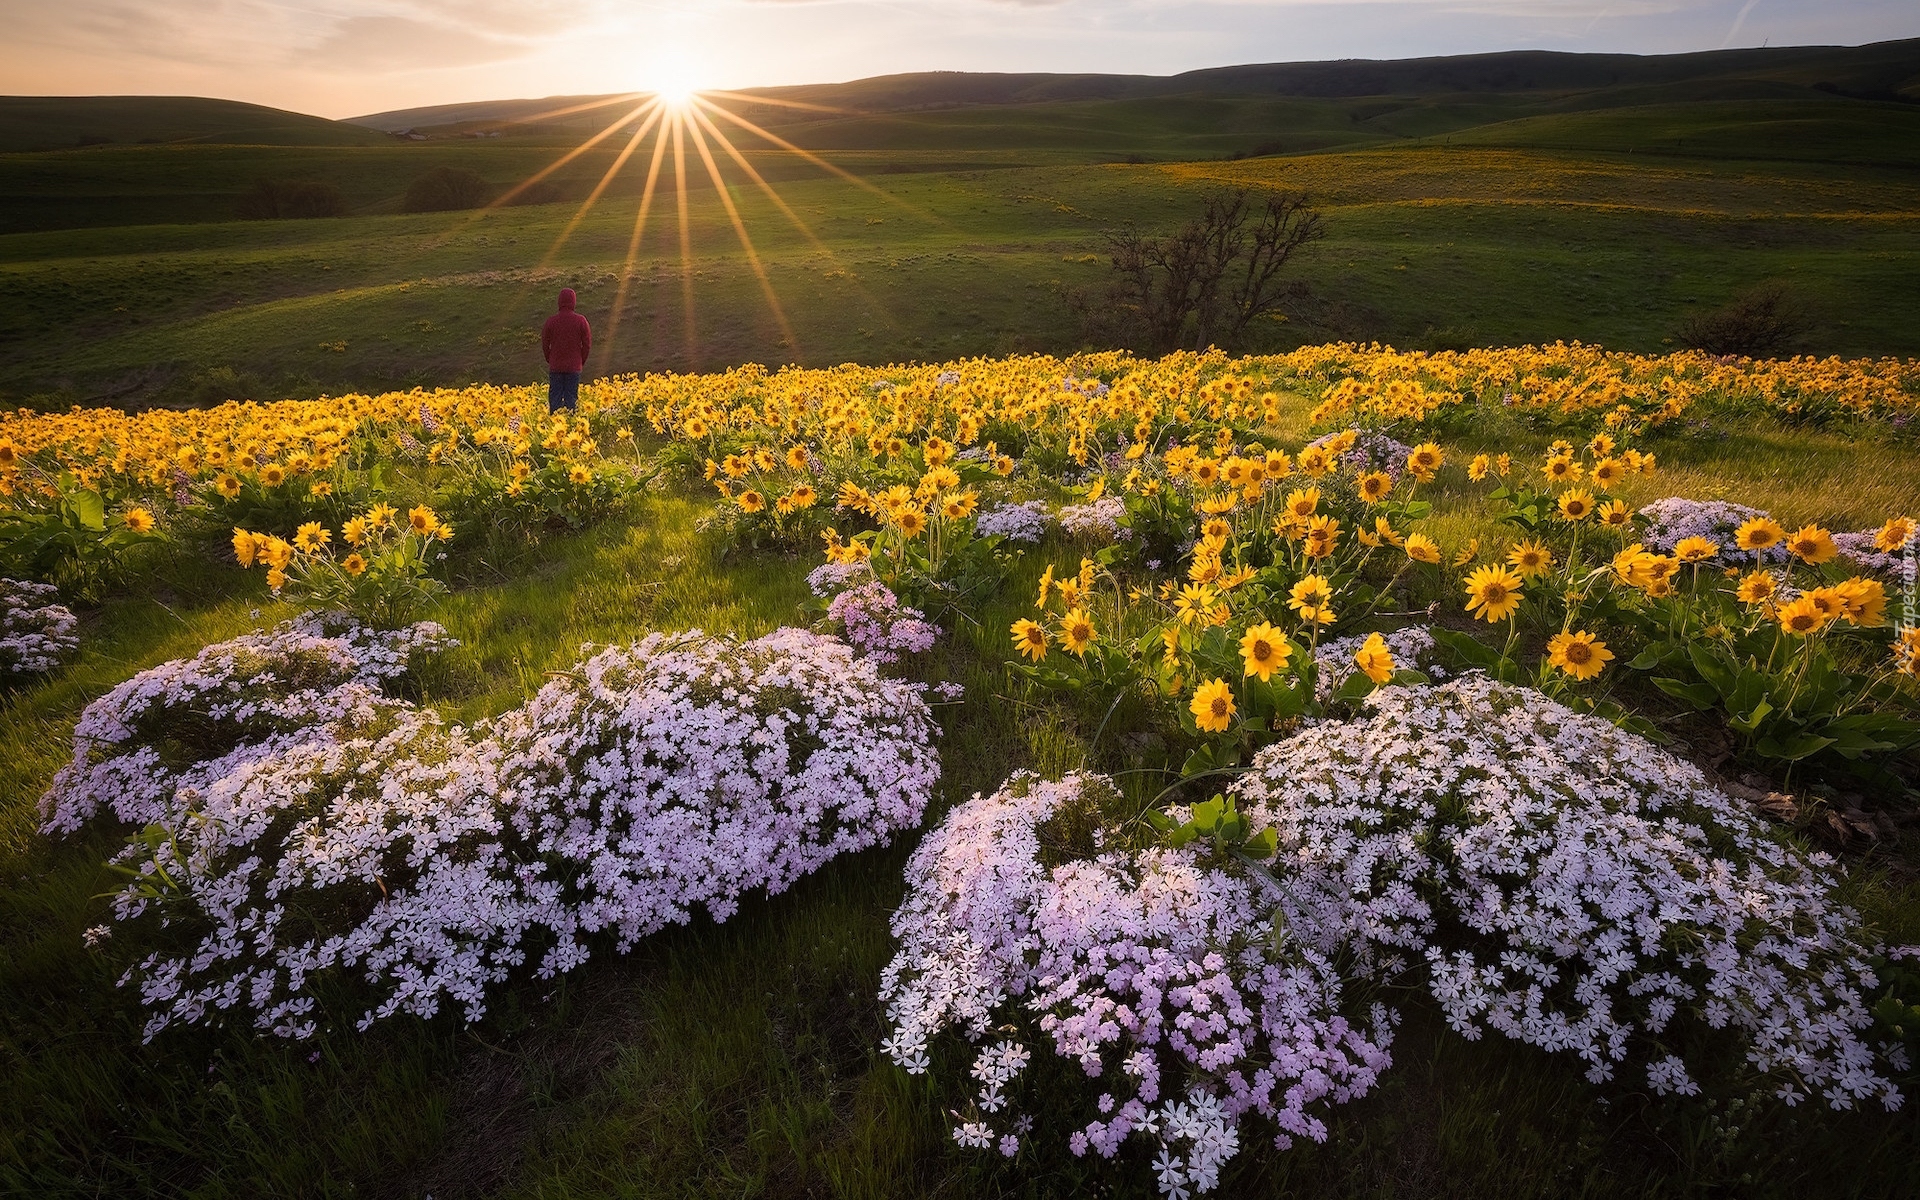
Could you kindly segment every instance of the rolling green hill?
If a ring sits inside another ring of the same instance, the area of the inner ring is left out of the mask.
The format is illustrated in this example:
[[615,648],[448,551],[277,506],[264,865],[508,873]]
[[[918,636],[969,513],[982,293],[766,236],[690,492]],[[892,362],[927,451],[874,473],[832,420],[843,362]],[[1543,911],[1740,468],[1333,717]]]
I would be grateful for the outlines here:
[[269,107],[210,98],[125,96],[56,97],[0,96],[0,152],[42,151],[106,145],[200,144],[331,147],[376,145],[388,140],[364,127]]

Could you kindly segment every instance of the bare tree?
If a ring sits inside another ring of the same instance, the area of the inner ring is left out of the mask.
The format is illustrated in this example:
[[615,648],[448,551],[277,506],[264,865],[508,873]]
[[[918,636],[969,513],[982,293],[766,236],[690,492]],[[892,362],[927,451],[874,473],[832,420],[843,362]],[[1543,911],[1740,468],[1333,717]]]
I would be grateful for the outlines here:
[[1150,237],[1130,226],[1106,235],[1114,273],[1104,307],[1085,312],[1091,332],[1135,343],[1156,352],[1241,344],[1253,320],[1278,309],[1290,291],[1282,272],[1296,251],[1324,236],[1323,220],[1302,192],[1270,194],[1262,209],[1255,210],[1245,189],[1210,193],[1204,200],[1201,214],[1169,237]]

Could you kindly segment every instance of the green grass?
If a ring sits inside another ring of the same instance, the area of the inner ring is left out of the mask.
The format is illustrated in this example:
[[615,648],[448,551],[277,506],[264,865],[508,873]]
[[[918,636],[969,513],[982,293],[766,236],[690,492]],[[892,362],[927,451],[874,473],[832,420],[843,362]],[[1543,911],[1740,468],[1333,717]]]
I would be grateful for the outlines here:
[[[36,833],[35,801],[67,754],[71,724],[87,701],[136,671],[285,613],[259,595],[257,575],[167,566],[85,620],[82,658],[53,679],[0,697],[0,978],[0,1192],[39,1195],[919,1196],[1136,1194],[1140,1175],[1103,1175],[1067,1158],[1001,1167],[953,1148],[943,1111],[958,1098],[895,1070],[877,1051],[884,1026],[874,998],[906,855],[916,839],[838,861],[779,898],[752,900],[725,926],[698,919],[556,982],[509,988],[481,1026],[399,1020],[290,1047],[241,1032],[180,1031],[141,1047],[136,1001],[114,988],[109,956],[81,948],[80,931],[104,918],[111,839],[97,833],[57,842]],[[1330,1142],[1281,1154],[1250,1147],[1221,1195],[1492,1196],[1892,1195],[1920,1148],[1920,1129],[1904,1116],[1737,1107],[1734,1087],[1693,1102],[1655,1103],[1627,1088],[1592,1088],[1570,1062],[1496,1040],[1466,1044],[1416,1002],[1381,1089],[1335,1114]],[[697,524],[705,495],[646,494],[624,516],[588,533],[546,540],[503,581],[459,588],[438,615],[459,639],[429,699],[454,719],[475,720],[518,704],[587,643],[697,626],[752,635],[798,619],[808,561],[770,555],[724,556]],[[1869,435],[1696,424],[1649,438],[1668,473],[1636,485],[1651,494],[1724,494],[1844,528],[1920,502],[1920,482],[1898,469],[1907,449]],[[1024,610],[1043,561],[1072,564],[1080,550],[1052,543],[942,646],[926,673],[966,685],[966,702],[939,710],[946,775],[939,806],[994,786],[1019,765],[1055,774],[1087,762],[1089,724],[1014,687],[1003,669],[1005,627]],[[1920,939],[1920,903],[1905,847],[1855,860],[1854,901],[1890,937]],[[1545,435],[1487,425],[1449,446],[1534,452]],[[1094,766],[1126,767],[1111,746]]]
[[819,242],[812,242],[750,185],[732,192],[796,336],[786,344],[712,189],[691,197],[695,339],[687,343],[671,195],[655,208],[616,337],[610,315],[638,203],[631,195],[605,198],[556,249],[575,207],[551,204],[492,212],[53,231],[0,237],[0,332],[13,348],[0,365],[0,403],[197,401],[539,378],[534,335],[558,286],[576,286],[600,337],[595,372],[719,367],[746,360],[824,365],[1079,348],[1084,338],[1063,297],[1104,287],[1101,232],[1130,221],[1163,230],[1190,215],[1207,186],[1305,188],[1325,208],[1330,234],[1297,268],[1306,292],[1254,350],[1343,338],[1411,344],[1511,344],[1569,339],[1658,353],[1682,319],[1767,279],[1786,279],[1805,305],[1807,350],[1852,355],[1920,353],[1920,329],[1904,315],[1920,253],[1920,177],[1892,170],[1424,145],[1228,162],[1031,168],[873,176],[884,197],[818,173],[774,184]]

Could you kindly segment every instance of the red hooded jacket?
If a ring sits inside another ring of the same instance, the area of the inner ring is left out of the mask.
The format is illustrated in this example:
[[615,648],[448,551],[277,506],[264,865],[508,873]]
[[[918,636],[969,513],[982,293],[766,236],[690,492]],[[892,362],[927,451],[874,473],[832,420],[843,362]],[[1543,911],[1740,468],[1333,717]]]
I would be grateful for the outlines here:
[[551,372],[582,372],[591,344],[591,333],[588,321],[575,311],[576,295],[571,288],[560,291],[558,302],[559,311],[547,319],[542,330],[541,341],[544,357]]

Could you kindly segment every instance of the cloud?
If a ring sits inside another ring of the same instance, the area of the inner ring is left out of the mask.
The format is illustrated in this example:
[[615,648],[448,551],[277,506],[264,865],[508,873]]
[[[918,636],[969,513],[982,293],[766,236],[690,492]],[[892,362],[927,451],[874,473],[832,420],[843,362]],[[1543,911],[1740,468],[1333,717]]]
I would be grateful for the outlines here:
[[491,36],[456,26],[424,21],[405,16],[371,15],[344,18],[306,57],[311,65],[334,71],[394,71],[469,66],[521,57],[530,48],[526,39]]

